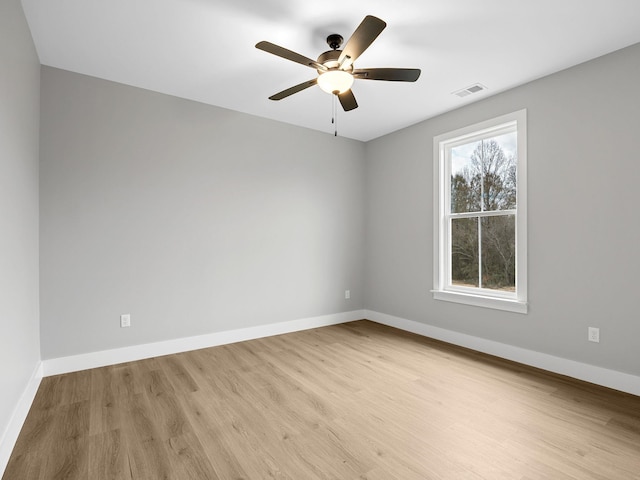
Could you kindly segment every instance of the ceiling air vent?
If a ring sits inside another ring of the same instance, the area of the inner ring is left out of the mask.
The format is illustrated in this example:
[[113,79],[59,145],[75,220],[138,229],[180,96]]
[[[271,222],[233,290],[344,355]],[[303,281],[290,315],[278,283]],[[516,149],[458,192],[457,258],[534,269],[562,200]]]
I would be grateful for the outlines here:
[[484,85],[477,83],[470,86],[455,92],[452,93],[457,96],[462,98],[467,96],[487,89]]

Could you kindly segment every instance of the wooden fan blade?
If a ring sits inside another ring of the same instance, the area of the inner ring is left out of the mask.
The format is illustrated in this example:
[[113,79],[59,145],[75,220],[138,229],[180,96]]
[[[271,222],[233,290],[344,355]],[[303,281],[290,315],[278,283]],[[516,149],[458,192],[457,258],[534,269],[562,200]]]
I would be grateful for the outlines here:
[[358,69],[353,71],[353,76],[358,79],[393,81],[414,82],[418,79],[421,73],[421,69],[391,68],[370,68],[368,69]]
[[354,32],[351,37],[347,42],[338,60],[338,61],[344,68],[352,63],[364,52],[386,27],[386,23],[382,20],[376,17],[368,15],[364,19]]
[[265,41],[261,41],[255,45],[256,48],[294,62],[316,69],[325,71],[328,69],[324,65],[320,64],[314,60],[275,44]]
[[280,100],[294,94],[299,92],[314,85],[317,83],[317,79],[313,79],[299,84],[282,91],[273,95],[268,98],[271,100]]
[[358,107],[358,105],[352,90],[348,90],[343,93],[338,95],[339,100],[344,110],[345,111],[349,111],[354,109]]

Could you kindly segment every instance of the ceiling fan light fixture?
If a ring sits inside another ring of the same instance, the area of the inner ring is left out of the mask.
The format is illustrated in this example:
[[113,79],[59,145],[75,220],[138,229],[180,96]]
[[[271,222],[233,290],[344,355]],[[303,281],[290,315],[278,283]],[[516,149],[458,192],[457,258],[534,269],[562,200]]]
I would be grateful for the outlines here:
[[330,70],[320,74],[317,80],[317,83],[322,90],[331,94],[341,94],[349,90],[353,84],[354,80],[353,75],[348,72],[338,69],[334,70]]

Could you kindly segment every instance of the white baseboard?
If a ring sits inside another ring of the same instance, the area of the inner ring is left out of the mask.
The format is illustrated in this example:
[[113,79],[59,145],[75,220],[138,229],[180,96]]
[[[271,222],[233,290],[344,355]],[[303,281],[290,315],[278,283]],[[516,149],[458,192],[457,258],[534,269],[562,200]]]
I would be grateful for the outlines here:
[[58,358],[43,360],[44,376],[49,376],[105,366],[210,347],[309,329],[338,324],[365,318],[363,309],[346,312],[258,326],[170,340],[166,341],[120,348]]
[[42,362],[38,362],[18,403],[10,419],[7,427],[0,438],[0,478],[3,475],[18,437],[34,399],[43,376]]
[[365,318],[375,322],[449,343],[542,369],[613,389],[640,396],[640,377],[625,373],[546,354],[502,343],[444,329],[374,311],[365,310]]

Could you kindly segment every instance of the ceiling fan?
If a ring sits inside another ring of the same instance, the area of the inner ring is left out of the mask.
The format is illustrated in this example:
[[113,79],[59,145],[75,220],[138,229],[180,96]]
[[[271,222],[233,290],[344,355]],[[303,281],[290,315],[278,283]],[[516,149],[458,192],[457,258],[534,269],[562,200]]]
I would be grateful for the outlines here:
[[304,82],[284,90],[269,97],[270,100],[280,100],[317,84],[323,91],[336,95],[345,111],[349,111],[359,107],[351,88],[355,79],[391,81],[414,82],[418,79],[421,73],[420,69],[394,68],[378,68],[354,69],[354,63],[361,54],[367,49],[385,28],[386,24],[383,20],[370,15],[365,17],[341,51],[340,48],[344,39],[340,34],[332,34],[327,37],[327,42],[331,50],[324,52],[315,61],[285,48],[266,41],[262,41],[256,44],[256,48],[317,70],[318,74],[317,78]]

